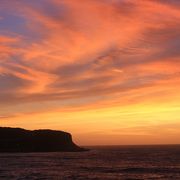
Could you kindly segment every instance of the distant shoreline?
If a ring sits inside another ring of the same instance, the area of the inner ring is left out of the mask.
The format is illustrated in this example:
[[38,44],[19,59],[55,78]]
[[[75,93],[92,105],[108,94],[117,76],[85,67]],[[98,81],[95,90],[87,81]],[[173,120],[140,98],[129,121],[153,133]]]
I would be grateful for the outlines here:
[[180,144],[149,144],[141,145],[143,144],[139,144],[135,145],[81,145],[81,147],[142,147],[143,145],[143,147],[147,146],[149,147],[152,146],[150,147],[155,146],[180,146]]

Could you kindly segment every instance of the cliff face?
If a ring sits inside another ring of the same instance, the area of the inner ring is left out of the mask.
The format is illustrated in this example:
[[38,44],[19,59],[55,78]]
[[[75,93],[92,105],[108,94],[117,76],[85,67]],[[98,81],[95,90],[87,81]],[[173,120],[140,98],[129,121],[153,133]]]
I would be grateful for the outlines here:
[[83,151],[84,149],[79,147],[75,144],[73,143],[71,134],[62,131],[44,130],[37,130],[31,131],[18,128],[10,128],[0,127],[0,152],[48,152],[69,151]]

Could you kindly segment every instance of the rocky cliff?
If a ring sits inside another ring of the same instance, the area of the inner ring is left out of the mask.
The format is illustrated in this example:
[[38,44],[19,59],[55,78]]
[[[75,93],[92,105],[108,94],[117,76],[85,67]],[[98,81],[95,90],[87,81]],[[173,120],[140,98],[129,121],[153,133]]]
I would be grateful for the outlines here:
[[69,151],[84,151],[85,149],[79,147],[74,143],[73,143],[71,134],[67,133],[68,132],[49,130],[36,130],[32,131],[19,128],[14,128],[0,127],[0,152],[48,152]]

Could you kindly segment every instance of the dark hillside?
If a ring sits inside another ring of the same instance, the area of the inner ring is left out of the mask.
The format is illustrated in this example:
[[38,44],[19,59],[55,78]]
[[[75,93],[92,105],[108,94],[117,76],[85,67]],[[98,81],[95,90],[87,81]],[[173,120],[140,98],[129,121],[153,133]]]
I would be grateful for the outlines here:
[[48,152],[69,151],[83,151],[84,149],[79,147],[75,144],[73,143],[71,134],[66,132],[61,131],[47,130],[36,130],[32,131],[19,128],[14,128],[0,127],[0,152]]

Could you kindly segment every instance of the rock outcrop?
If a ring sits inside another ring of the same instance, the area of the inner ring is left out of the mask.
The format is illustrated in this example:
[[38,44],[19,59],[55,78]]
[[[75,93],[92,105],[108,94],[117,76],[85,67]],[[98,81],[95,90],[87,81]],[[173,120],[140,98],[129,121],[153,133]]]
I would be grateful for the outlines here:
[[85,149],[79,147],[74,143],[73,143],[71,134],[66,132],[61,131],[47,130],[36,130],[32,131],[19,128],[0,127],[0,152],[54,152],[67,151],[71,152],[80,151],[84,151]]

